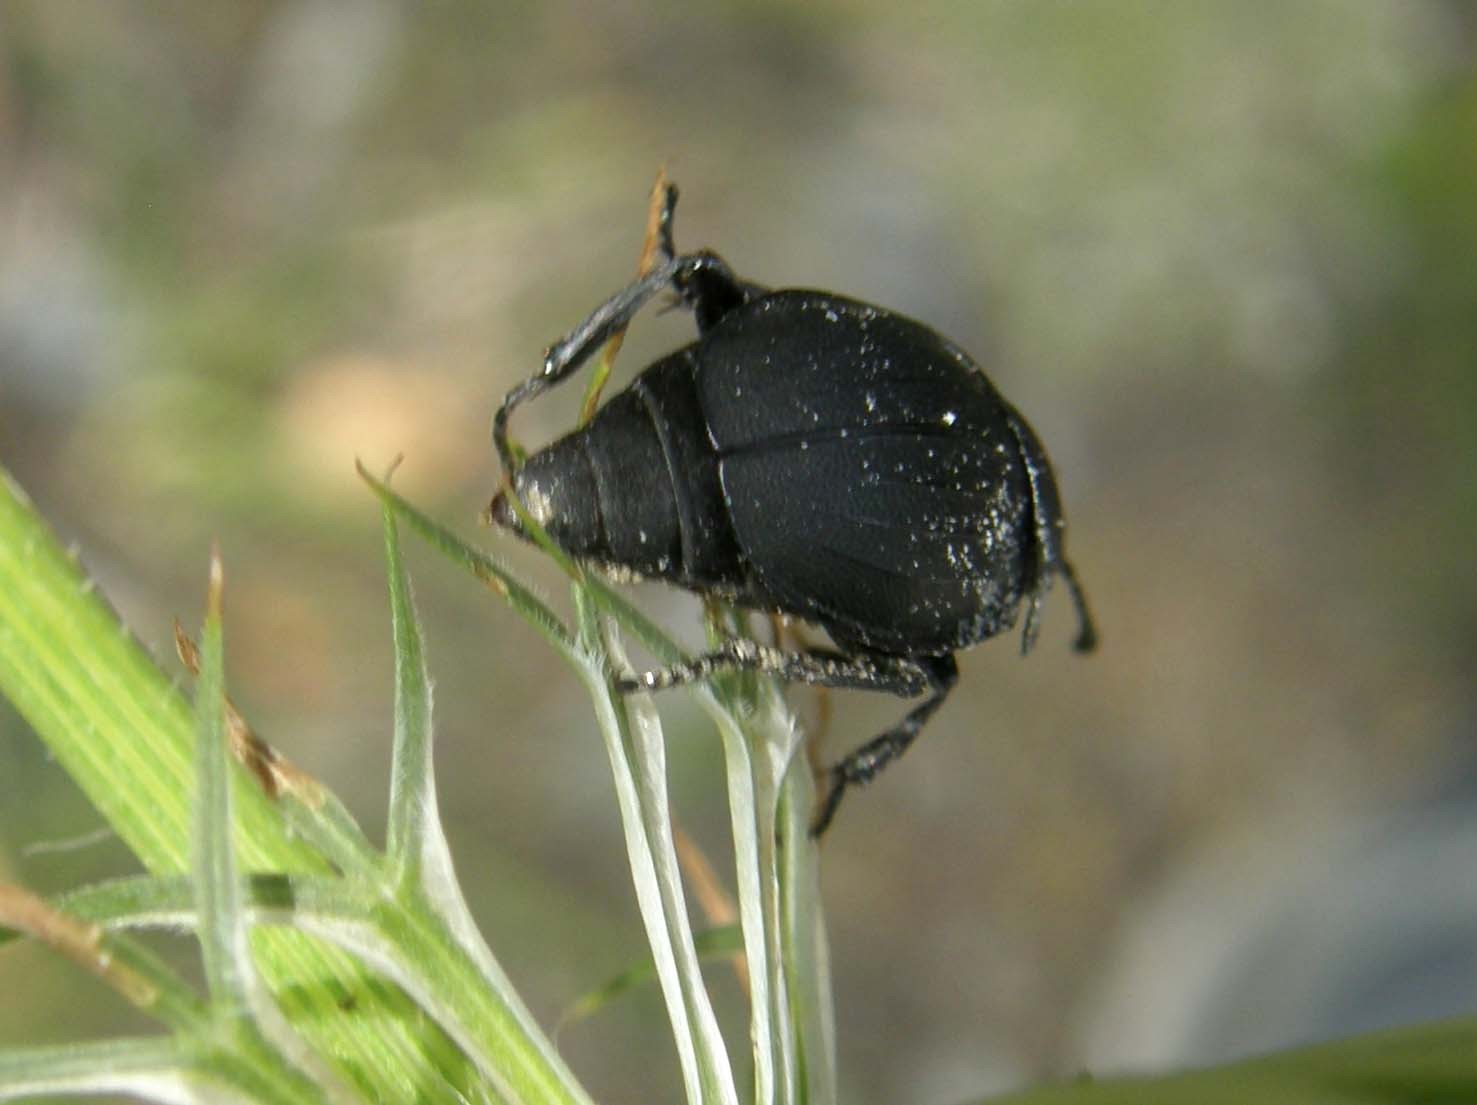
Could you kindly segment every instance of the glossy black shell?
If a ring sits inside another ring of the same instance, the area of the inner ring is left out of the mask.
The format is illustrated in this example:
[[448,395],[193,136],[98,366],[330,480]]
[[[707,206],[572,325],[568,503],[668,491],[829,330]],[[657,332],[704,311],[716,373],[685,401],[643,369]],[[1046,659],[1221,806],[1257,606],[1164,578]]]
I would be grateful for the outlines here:
[[791,614],[821,625],[843,647],[906,655],[942,655],[992,636],[1014,625],[1023,599],[1036,602],[1060,559],[1061,510],[1050,466],[1032,431],[965,353],[926,326],[877,307],[818,291],[772,291],[730,311],[697,341],[651,365],[585,427],[532,456],[516,477],[521,499],[561,545],[576,555],[698,590],[727,592],[743,605]]

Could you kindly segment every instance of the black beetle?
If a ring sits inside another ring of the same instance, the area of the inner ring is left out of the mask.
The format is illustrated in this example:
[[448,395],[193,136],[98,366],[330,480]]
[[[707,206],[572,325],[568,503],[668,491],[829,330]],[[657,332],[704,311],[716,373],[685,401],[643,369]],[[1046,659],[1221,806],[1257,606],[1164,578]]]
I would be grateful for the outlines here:
[[[901,721],[835,764],[812,831],[827,828],[848,785],[863,784],[904,752],[958,679],[954,653],[1013,627],[1024,602],[1023,652],[1035,639],[1042,600],[1056,574],[1069,584],[1079,619],[1078,651],[1093,649],[1097,638],[1081,588],[1063,553],[1064,521],[1052,468],[1034,432],[963,351],[925,325],[884,309],[818,290],[771,290],[739,278],[711,251],[677,255],[670,231],[677,190],[668,186],[660,227],[661,264],[611,297],[546,353],[542,372],[509,393],[494,419],[493,439],[518,499],[558,545],[578,558],[813,622],[826,630],[837,649],[787,652],[739,639],[683,665],[620,680],[621,690],[660,689],[733,668],[757,669],[794,681],[928,697]],[[581,428],[517,464],[507,440],[511,410],[569,376],[658,293],[670,287],[695,317],[700,339],[652,364]],[[516,516],[503,491],[491,504],[493,521],[517,530]]]

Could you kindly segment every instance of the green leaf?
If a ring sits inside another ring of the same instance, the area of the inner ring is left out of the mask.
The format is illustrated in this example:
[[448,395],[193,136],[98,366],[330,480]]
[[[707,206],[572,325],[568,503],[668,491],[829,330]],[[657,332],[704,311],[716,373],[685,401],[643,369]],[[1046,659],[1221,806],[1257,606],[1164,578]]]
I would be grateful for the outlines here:
[[[401,517],[436,550],[494,590],[576,667],[584,664],[567,625],[502,563],[470,544],[414,507],[360,465],[359,474],[383,503]],[[685,653],[666,633],[618,593],[596,577],[581,570],[551,539],[515,499],[520,519],[532,540],[568,575],[579,584],[602,612],[612,616],[663,664],[676,663],[686,658]]]
[[[577,998],[559,1018],[560,1025],[568,1025],[587,1019],[621,996],[639,987],[657,982],[656,964],[649,956],[614,976],[601,986]],[[725,925],[698,933],[695,937],[695,946],[701,962],[710,962],[716,959],[724,959],[744,953],[744,946],[741,928],[736,925]]]
[[1085,1079],[991,1099],[991,1105],[1467,1105],[1477,1099],[1477,1020],[1468,1019],[1386,1033],[1370,1035],[1192,1073],[1095,1081]]
[[[114,930],[148,928],[194,933],[199,922],[194,881],[185,876],[159,877],[139,874],[105,881],[63,893],[52,904],[64,914]],[[271,874],[248,875],[243,882],[243,903],[254,924],[289,924],[294,914],[324,912],[347,915],[355,898],[346,889],[346,880],[331,877]]]
[[[455,1038],[509,1101],[588,1105],[590,1100],[536,1024],[487,951],[483,961],[439,915],[429,912],[421,901],[396,902],[394,886],[336,877],[256,875],[245,882],[245,906],[254,925],[287,925],[332,943],[369,963],[409,994],[423,1012]],[[113,928],[161,927],[192,932],[198,923],[192,887],[188,879],[139,876],[104,883],[65,894],[60,902],[72,915]]]
[[[594,705],[611,764],[638,903],[672,1025],[689,1102],[694,1105],[737,1105],[737,1093],[729,1059],[701,972],[688,917],[672,832],[666,787],[664,746],[661,729],[648,695],[619,696],[612,683],[610,657],[616,645],[586,589],[578,583],[573,587],[582,649],[589,659],[582,671]],[[614,661],[624,665],[624,656],[615,650]]]
[[[586,1094],[537,1023],[480,934],[455,877],[450,851],[437,811],[432,753],[431,697],[422,640],[399,545],[395,511],[405,504],[381,485],[385,542],[395,648],[396,714],[388,846],[392,883],[375,918],[376,927],[359,934],[380,946],[360,945],[355,950],[388,970],[464,1048],[505,1096],[516,1101],[534,1097],[582,1103]],[[523,586],[508,575],[503,582],[510,597]]]
[[94,1043],[0,1051],[0,1102],[23,1097],[112,1094],[136,1096],[145,1100],[180,1103],[241,1102],[252,1104],[267,1100],[245,1090],[205,1078],[194,1069],[187,1049],[180,1042],[167,1038],[143,1038]]
[[467,544],[446,528],[425,515],[372,475],[360,464],[358,468],[359,475],[379,498],[435,548],[458,564],[503,597],[516,612],[568,659],[573,659],[573,636],[563,621],[508,569],[487,554]]
[[[776,693],[763,700],[763,705],[755,701],[742,721],[733,711],[709,707],[723,740],[736,868],[736,887],[748,961],[756,1071],[758,1099],[790,1105],[801,1098],[796,1037],[790,1005],[792,965],[785,958],[779,860],[778,810],[780,790],[799,743],[798,732]],[[806,832],[799,846],[815,847]]]
[[[663,664],[683,660],[683,650],[617,592],[570,561],[521,509],[524,530],[570,574],[580,623],[578,643],[560,641],[563,653],[589,687],[614,771],[638,899],[672,1021],[689,1095],[725,1095],[733,1080],[697,964],[670,839],[658,721],[643,695],[624,700],[608,685],[606,654],[611,644],[599,623],[604,615],[628,631]],[[828,1012],[799,1019],[789,1010],[792,998],[817,992],[829,979],[819,976],[792,985],[783,962],[783,897],[778,880],[776,819],[780,787],[797,743],[795,729],[771,681],[722,680],[689,689],[717,720],[727,755],[731,810],[736,838],[740,913],[748,951],[756,1072],[756,1099],[762,1102],[799,1100],[800,1054],[808,1046],[812,1054],[811,1074],[817,1086],[834,1085],[828,1003],[810,1002],[809,1009],[823,1006]],[[385,503],[447,556],[483,579],[510,581],[512,574],[426,517],[360,470]],[[741,699],[735,687],[753,688],[761,681],[768,685],[767,709],[757,725],[753,695]],[[513,603],[540,630],[558,619],[542,604],[531,614]],[[807,933],[806,947],[825,946],[819,929]],[[825,1030],[807,1045],[797,1034],[817,1026]],[[819,911],[811,889],[812,907],[800,912],[819,925]],[[815,850],[804,830],[796,847]],[[805,965],[824,964],[824,955],[805,958]]]
[[[60,546],[18,486],[0,471],[0,687],[127,846],[155,873],[176,874],[188,869],[193,785],[193,727],[189,705],[96,593],[76,563]],[[396,989],[363,969],[345,954],[291,930],[271,930],[252,939],[258,965],[294,1023],[301,1024],[315,1045],[380,1101],[442,1096],[449,1088],[472,1097],[476,1078],[462,1053]],[[289,835],[279,804],[234,771],[235,832],[241,865],[247,869],[289,872],[327,872],[326,864],[310,845]],[[360,1015],[342,1017],[341,1003],[352,1003]]]
[[200,922],[197,929],[207,987],[213,1003],[225,1020],[233,1020],[250,1006],[247,991],[253,974],[231,834],[232,820],[226,742],[222,609],[223,570],[218,551],[212,551],[206,616],[202,640],[202,661],[196,692],[196,777],[192,861]]
[[395,665],[395,708],[393,754],[387,837],[387,857],[401,883],[420,884],[428,827],[437,823],[432,746],[430,688],[425,666],[421,635],[400,550],[394,512],[386,502],[382,506],[385,551],[390,594]]
[[[268,795],[280,800],[277,807],[295,835],[307,842],[325,859],[344,872],[372,879],[382,865],[382,859],[337,796],[288,762],[255,734],[226,696],[226,722],[233,752]],[[201,664],[200,649],[175,622],[175,648],[188,670],[198,676]]]
[[787,969],[788,992],[786,996],[795,1043],[796,1078],[803,1100],[826,1104],[837,1100],[835,1027],[829,952],[821,898],[819,849],[809,830],[814,813],[814,782],[806,757],[797,754],[782,785],[778,829],[780,839],[779,900],[781,911],[781,957]]
[[[108,1080],[127,1067],[131,1057],[149,1067],[149,1074],[134,1069],[127,1084],[136,1093],[163,1094],[167,1100],[196,1100],[175,1081],[199,1082],[219,1090],[244,1089],[246,1099],[261,1102],[327,1103],[318,1086],[332,1087],[331,1101],[349,1105],[359,1100],[342,1087],[317,1058],[292,1065],[266,1042],[259,1023],[241,1015],[250,999],[250,971],[240,972],[243,988],[206,1007],[183,982],[149,952],[126,937],[100,930],[96,925],[59,910],[21,888],[0,884],[0,918],[37,938],[99,978],[141,1011],[161,1019],[176,1030],[168,1057],[146,1043],[133,1049],[147,1055],[142,1059],[128,1050],[131,1045],[88,1045],[78,1048],[0,1052],[0,1067],[10,1073],[0,1078],[0,1098],[23,1093],[61,1093],[124,1087]],[[206,897],[184,879],[176,879],[185,897]],[[90,1056],[87,1063],[78,1064],[78,1053]],[[302,1073],[310,1068],[315,1076],[310,1082]]]
[[[211,1026],[210,1013],[191,988],[174,972],[146,948],[124,937],[94,929],[95,918],[48,903],[21,887],[0,883],[0,925],[12,925],[11,929],[0,927],[0,936],[28,934],[92,973],[136,1008],[177,1031],[207,1031]],[[187,880],[177,879],[182,896],[188,900],[194,891]]]
[[247,1055],[242,1066],[274,1071],[279,1056],[288,1067],[281,1072],[284,1082],[297,1083],[294,1094],[297,1099],[351,1105],[359,1100],[324,1061],[291,1026],[259,978],[250,950],[248,925],[232,835],[233,816],[226,742],[226,704],[224,674],[223,599],[224,578],[219,549],[212,550],[196,704],[196,786],[194,803],[193,880],[198,919],[196,928],[213,1012],[220,1031],[210,1034],[217,1040],[228,1040]]
[[217,1105],[224,1102],[245,1105],[295,1105],[318,1100],[311,1087],[261,1066],[257,1056],[225,1051],[211,1044],[182,1036],[174,1038],[127,1038],[110,1041],[0,1051],[0,1101],[41,1096],[117,1094],[178,1105]]

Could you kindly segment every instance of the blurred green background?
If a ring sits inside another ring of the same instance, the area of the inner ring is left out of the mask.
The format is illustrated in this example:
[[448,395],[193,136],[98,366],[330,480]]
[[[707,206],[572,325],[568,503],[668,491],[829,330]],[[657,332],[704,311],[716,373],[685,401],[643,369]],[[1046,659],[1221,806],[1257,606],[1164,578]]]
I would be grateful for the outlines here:
[[[683,189],[678,246],[716,248],[752,280],[839,290],[923,318],[971,350],[1049,445],[1071,519],[1070,545],[1105,635],[1097,656],[1072,656],[1070,606],[1056,596],[1038,650],[1024,663],[1013,639],[962,656],[963,684],[911,756],[846,806],[824,847],[845,1099],[939,1103],[1080,1068],[1182,1062],[1319,1035],[1347,1022],[1295,1021],[1274,1040],[1240,1037],[1201,1015],[1231,979],[1270,1009],[1282,971],[1235,971],[1195,989],[1222,947],[1340,868],[1342,843],[1438,801],[1464,810],[1477,725],[1477,11],[1460,0],[1151,3],[639,2],[0,2],[0,456],[84,559],[133,628],[171,672],[170,619],[198,620],[211,539],[227,558],[229,670],[235,697],[263,734],[335,787],[376,832],[386,788],[392,685],[377,509],[352,472],[406,455],[396,486],[563,594],[532,553],[474,525],[498,478],[487,429],[502,393],[537,367],[541,350],[635,270],[650,179],[663,162]],[[571,1000],[634,960],[642,946],[602,751],[581,690],[526,627],[446,564],[410,549],[437,692],[442,801],[459,867],[491,943],[546,1024]],[[0,876],[50,891],[132,867],[116,842],[67,843],[98,821],[9,707],[0,706]],[[677,1100],[681,1085],[657,995],[648,993],[562,1031],[560,1045],[601,1101]],[[127,1015],[41,951],[0,954],[0,1044],[115,1031]],[[693,707],[666,699],[677,812],[715,857],[727,840],[718,741]],[[900,714],[896,700],[833,695],[832,757]],[[627,340],[619,378],[691,336],[689,319],[646,313]],[[541,443],[569,424],[579,388],[521,414],[520,438]],[[648,608],[696,640],[695,604],[672,591],[641,589]],[[740,996],[724,971],[713,972],[734,1045],[744,1049]],[[1477,971],[1450,1003],[1477,1009]]]

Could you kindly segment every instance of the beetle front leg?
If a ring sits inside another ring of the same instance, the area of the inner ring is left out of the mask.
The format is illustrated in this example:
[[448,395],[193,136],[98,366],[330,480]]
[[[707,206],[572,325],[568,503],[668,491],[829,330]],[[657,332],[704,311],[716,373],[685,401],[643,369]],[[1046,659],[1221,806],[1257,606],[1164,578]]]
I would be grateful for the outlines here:
[[612,295],[572,331],[547,349],[540,372],[509,391],[494,418],[492,438],[505,472],[511,473],[515,467],[507,434],[507,424],[512,410],[567,379],[616,333],[626,328],[641,308],[666,287],[675,287],[687,305],[695,312],[700,329],[704,329],[731,308],[746,300],[756,286],[739,281],[721,258],[709,251],[669,257],[662,265]]
[[678,272],[694,264],[694,256],[671,258],[650,273],[626,286],[599,306],[575,329],[546,350],[541,371],[511,390],[505,397],[494,418],[493,440],[506,474],[511,475],[515,467],[507,435],[507,423],[512,410],[568,378],[616,332],[626,327],[637,312],[655,295],[673,282]]

